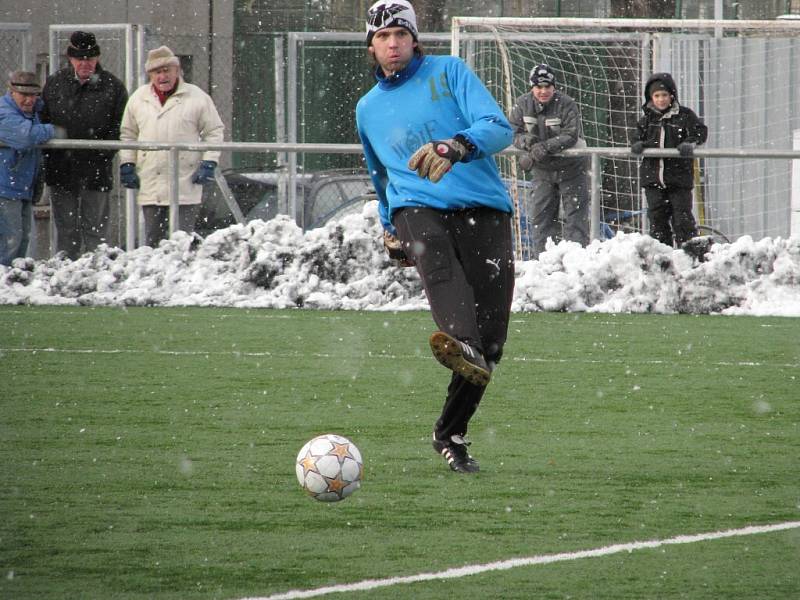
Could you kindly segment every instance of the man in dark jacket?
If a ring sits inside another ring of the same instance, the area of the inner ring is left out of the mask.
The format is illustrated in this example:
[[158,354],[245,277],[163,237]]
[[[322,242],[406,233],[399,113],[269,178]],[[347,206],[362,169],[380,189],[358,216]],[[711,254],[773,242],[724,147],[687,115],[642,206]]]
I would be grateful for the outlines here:
[[521,157],[519,163],[522,169],[531,172],[532,186],[531,201],[526,214],[533,226],[534,246],[531,258],[537,258],[544,249],[548,238],[558,241],[562,238],[559,216],[560,203],[563,203],[564,230],[563,238],[585,246],[589,240],[589,198],[587,175],[588,159],[584,157],[554,157],[564,149],[586,147],[580,112],[574,100],[556,88],[556,76],[547,64],[535,66],[530,74],[531,90],[518,98],[511,112],[509,120],[514,130],[514,146],[530,153]]
[[[44,109],[42,116],[43,121],[64,127],[70,139],[119,140],[120,121],[129,95],[122,82],[99,65],[100,49],[93,34],[76,30],[71,36],[66,53],[71,64],[48,78],[43,91]],[[45,181],[50,188],[52,212],[57,234],[57,250],[66,252],[68,257],[75,259],[84,251],[91,251],[101,243],[109,241],[109,192],[113,186],[113,161],[116,150],[50,150],[45,152]]]
[[680,246],[697,235],[696,223],[692,211],[692,190],[694,186],[693,161],[692,157],[695,146],[705,142],[708,134],[707,126],[692,110],[678,103],[677,87],[670,73],[654,73],[646,82],[644,94],[643,116],[639,119],[631,147],[633,154],[641,154],[645,148],[677,148],[682,158],[644,157],[640,166],[640,182],[645,191],[651,236],[670,246],[675,242]]

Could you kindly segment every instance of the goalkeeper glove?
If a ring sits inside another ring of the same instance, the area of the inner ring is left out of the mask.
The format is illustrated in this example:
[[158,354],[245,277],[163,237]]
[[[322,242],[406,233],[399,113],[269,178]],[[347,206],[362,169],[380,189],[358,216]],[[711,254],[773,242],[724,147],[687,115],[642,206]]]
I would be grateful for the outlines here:
[[451,139],[433,141],[422,146],[413,154],[408,163],[408,167],[412,170],[416,170],[419,177],[428,179],[435,184],[451,169],[453,164],[462,161],[471,151],[470,144],[463,136],[459,135]]
[[644,147],[644,142],[642,141],[636,141],[631,144],[631,152],[636,155],[639,155],[643,153]]
[[409,267],[414,265],[408,258],[402,246],[402,242],[398,238],[384,229],[383,236],[383,243],[388,255],[390,259],[397,261],[398,265],[402,267]]

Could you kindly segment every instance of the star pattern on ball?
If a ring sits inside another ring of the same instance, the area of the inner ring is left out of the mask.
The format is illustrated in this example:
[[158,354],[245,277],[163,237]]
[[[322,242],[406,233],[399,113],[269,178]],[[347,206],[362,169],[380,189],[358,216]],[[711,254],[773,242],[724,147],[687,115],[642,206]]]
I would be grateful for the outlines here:
[[331,479],[326,477],[326,480],[328,484],[328,491],[333,492],[340,493],[343,488],[347,485],[341,478],[341,473],[335,478]]
[[363,460],[359,448],[348,439],[337,434],[322,434],[310,440],[301,448],[296,457],[295,474],[302,488],[314,499],[325,502],[337,502],[343,500],[360,488],[364,470]]
[[347,457],[352,457],[349,448],[349,444],[343,442],[342,444],[334,442],[333,445],[333,449],[328,453],[338,457],[340,463]]
[[316,461],[309,451],[304,458],[298,463],[303,467],[304,475],[311,471],[316,471]]

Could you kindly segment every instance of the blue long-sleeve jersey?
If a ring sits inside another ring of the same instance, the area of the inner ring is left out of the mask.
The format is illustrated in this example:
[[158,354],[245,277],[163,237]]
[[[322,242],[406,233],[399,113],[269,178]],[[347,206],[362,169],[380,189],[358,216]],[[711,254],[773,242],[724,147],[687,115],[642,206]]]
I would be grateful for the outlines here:
[[[378,84],[359,100],[356,109],[357,125],[366,160],[379,200],[379,211],[383,227],[394,234],[390,216],[400,207],[424,206],[440,210],[453,210],[471,207],[484,206],[511,213],[513,205],[492,155],[512,144],[513,132],[501,109],[486,88],[461,59],[449,56],[415,57],[405,69],[389,78],[378,78]],[[453,138],[457,133],[464,136],[476,147],[466,162],[458,162],[437,184],[418,176],[416,172],[408,168],[408,160],[418,148],[429,141]]]

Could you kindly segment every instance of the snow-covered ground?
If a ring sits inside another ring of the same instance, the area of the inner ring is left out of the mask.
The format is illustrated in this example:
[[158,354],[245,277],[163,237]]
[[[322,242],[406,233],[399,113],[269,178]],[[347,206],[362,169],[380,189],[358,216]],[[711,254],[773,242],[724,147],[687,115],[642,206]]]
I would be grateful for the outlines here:
[[[0,267],[0,304],[50,304],[100,306],[215,306],[376,310],[403,310],[428,308],[416,271],[392,266],[383,251],[375,202],[358,214],[347,216],[338,223],[304,233],[286,217],[233,226],[202,239],[179,232],[155,249],[145,247],[128,252],[105,246],[72,262],[58,257],[45,261],[18,259],[12,267]],[[704,263],[637,233],[590,244],[586,249],[566,242],[551,246],[537,261],[518,262],[513,311],[555,311],[630,312],[800,316],[800,239],[741,238],[730,244],[714,245]]]

